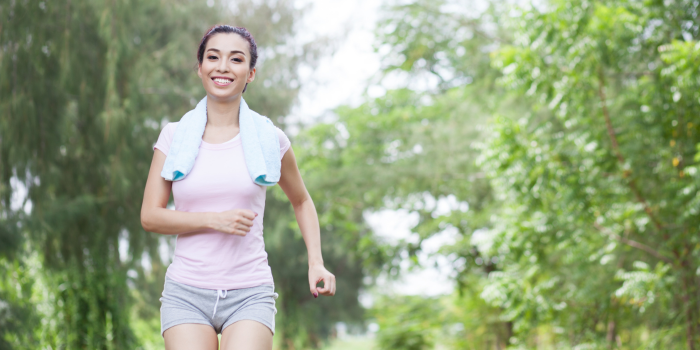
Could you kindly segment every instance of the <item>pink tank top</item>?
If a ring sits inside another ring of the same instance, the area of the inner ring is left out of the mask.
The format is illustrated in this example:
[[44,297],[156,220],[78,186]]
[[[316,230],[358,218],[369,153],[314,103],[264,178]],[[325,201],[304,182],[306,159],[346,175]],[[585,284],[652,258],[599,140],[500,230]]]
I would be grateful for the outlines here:
[[[249,209],[258,214],[250,231],[246,236],[237,236],[213,230],[204,230],[192,233],[178,235],[173,260],[165,275],[176,282],[200,288],[225,290],[247,288],[267,284],[273,284],[272,274],[268,262],[263,239],[263,222],[266,193],[266,187],[255,184],[249,176],[239,135],[232,140],[221,144],[210,144],[202,141],[194,166],[185,179],[172,183],[175,210],[186,212],[221,212],[234,209]],[[176,128],[178,123],[169,123],[162,130],[153,150],[158,149],[167,155]],[[280,151],[281,157],[290,148],[290,141],[281,129],[277,129],[280,143]]]

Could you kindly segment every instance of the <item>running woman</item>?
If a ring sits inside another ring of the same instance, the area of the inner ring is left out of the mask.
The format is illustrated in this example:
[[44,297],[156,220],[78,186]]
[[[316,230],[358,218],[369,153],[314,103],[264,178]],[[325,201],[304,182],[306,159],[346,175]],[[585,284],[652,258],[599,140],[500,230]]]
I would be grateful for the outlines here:
[[[154,154],[145,190],[141,215],[142,225],[146,231],[167,235],[178,235],[173,262],[168,268],[161,300],[161,331],[167,350],[219,349],[217,334],[221,334],[221,349],[272,350],[276,295],[262,235],[266,187],[255,184],[248,173],[239,133],[239,111],[242,95],[256,75],[257,47],[251,34],[244,28],[218,24],[205,33],[197,52],[198,74],[207,93],[207,121],[199,151],[192,169],[183,180],[172,182],[162,178],[161,173],[178,123],[170,123],[164,127],[154,147]],[[308,251],[308,280],[311,295],[335,295],[335,276],[324,267],[321,251],[319,222],[314,204],[302,180],[289,139],[281,130],[276,129],[279,140],[281,160],[281,178],[278,183],[291,202]],[[166,209],[171,192],[174,196],[175,210]],[[322,280],[324,287],[316,287]]]

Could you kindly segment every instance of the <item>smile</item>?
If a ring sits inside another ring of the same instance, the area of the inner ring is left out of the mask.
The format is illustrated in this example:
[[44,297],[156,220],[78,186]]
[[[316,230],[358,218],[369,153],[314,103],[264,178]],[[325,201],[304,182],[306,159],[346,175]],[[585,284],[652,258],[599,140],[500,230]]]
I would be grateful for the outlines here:
[[233,81],[234,80],[229,78],[223,77],[214,77],[212,79],[216,85],[222,86],[226,86],[232,83]]

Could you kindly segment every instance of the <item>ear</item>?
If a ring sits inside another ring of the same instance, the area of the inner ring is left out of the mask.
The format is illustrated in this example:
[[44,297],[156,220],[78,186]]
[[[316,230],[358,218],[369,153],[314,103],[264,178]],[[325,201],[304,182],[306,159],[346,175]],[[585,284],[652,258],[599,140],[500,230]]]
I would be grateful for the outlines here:
[[198,64],[198,68],[197,73],[200,78],[202,78],[201,65],[202,64]]
[[247,80],[247,83],[253,82],[252,81],[255,79],[256,69],[257,68],[253,68],[249,73]]

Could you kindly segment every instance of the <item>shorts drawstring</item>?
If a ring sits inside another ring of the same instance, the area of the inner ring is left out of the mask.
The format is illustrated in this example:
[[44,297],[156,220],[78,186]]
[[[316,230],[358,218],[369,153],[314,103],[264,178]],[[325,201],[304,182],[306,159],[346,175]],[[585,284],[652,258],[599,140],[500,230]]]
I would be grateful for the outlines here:
[[214,308],[212,318],[213,319],[216,313],[217,305],[218,307],[219,298],[226,298],[227,296],[227,290],[217,290],[217,299]]

